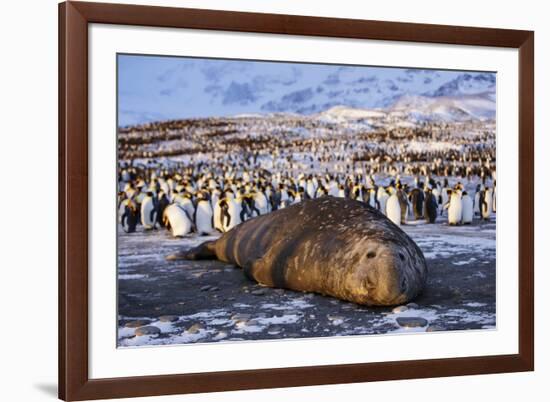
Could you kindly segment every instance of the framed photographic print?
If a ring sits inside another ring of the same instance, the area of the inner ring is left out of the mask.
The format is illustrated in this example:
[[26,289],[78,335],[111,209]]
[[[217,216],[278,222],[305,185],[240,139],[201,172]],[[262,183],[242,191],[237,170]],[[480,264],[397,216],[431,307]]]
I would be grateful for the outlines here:
[[77,400],[358,382],[534,370],[533,311],[533,176],[534,32],[525,31],[112,4],[67,2],[60,4],[59,53],[59,397],[65,400]]

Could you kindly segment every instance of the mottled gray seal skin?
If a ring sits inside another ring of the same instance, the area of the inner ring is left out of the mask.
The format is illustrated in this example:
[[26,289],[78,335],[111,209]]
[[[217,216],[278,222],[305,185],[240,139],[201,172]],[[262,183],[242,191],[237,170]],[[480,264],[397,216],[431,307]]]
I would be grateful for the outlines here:
[[190,250],[166,257],[170,259],[216,259],[242,267],[248,277],[266,286],[323,294],[364,305],[397,305],[411,300],[420,294],[426,282],[427,268],[424,256],[419,248],[410,237],[381,213],[365,204],[354,200],[327,196],[322,198],[308,200],[244,222],[214,241],[208,241]]

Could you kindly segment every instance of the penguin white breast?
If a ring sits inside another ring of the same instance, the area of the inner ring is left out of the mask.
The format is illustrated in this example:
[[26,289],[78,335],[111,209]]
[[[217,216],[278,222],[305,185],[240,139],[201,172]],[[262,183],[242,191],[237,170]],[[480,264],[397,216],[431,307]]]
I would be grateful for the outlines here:
[[401,220],[401,208],[400,206],[398,197],[394,194],[387,200],[386,207],[386,214],[389,219],[395,224],[399,226],[400,226]]
[[449,223],[455,224],[460,223],[460,222],[462,218],[462,202],[460,196],[456,194],[452,194],[448,214],[448,219]]
[[153,216],[152,211],[154,210],[154,206],[153,201],[151,197],[145,197],[141,205],[141,220],[142,224],[146,229],[150,229],[154,225],[154,221],[155,217]]
[[465,223],[471,223],[473,218],[473,202],[470,196],[466,195],[462,197],[462,222]]
[[172,234],[174,237],[187,235],[191,231],[192,225],[191,221],[186,213],[182,208],[175,204],[171,204],[165,209],[164,213],[168,219],[170,226]]

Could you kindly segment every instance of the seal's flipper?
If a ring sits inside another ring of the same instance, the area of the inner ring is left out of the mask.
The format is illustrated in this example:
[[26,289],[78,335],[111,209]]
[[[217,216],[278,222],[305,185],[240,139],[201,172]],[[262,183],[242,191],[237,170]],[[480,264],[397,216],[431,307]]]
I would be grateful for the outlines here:
[[217,259],[217,256],[215,252],[215,241],[208,241],[203,243],[198,246],[182,252],[174,254],[168,255],[165,260],[181,260],[179,259],[188,260],[206,260]]
[[265,256],[260,258],[255,259],[249,262],[243,266],[243,270],[245,274],[248,278],[257,282],[261,285],[269,287],[278,287],[275,283],[271,270],[271,266],[267,264],[267,260]]
[[270,286],[264,281],[260,280],[263,264],[263,258],[258,258],[248,262],[243,266],[243,270],[246,276],[251,280],[256,281],[261,284]]
[[286,268],[286,262],[287,258],[280,258],[281,255],[288,255],[288,247],[294,246],[289,242],[287,237],[282,237],[274,242],[265,252],[264,254],[248,261],[242,266],[245,274],[249,278],[256,281],[262,285],[270,287],[282,288],[286,288],[286,280],[285,276]]

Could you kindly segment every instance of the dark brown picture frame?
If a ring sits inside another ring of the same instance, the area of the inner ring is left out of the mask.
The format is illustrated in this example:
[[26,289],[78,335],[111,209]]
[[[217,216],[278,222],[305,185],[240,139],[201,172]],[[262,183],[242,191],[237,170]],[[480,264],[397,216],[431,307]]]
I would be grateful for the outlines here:
[[[59,398],[66,400],[78,400],[206,392],[420,378],[527,371],[534,370],[534,90],[534,32],[528,31],[373,21],[159,7],[96,3],[68,2],[59,5]],[[519,195],[519,257],[517,264],[519,275],[519,353],[510,355],[301,367],[189,374],[98,379],[89,379],[88,370],[88,36],[88,27],[91,23],[199,29],[431,43],[502,47],[519,49]]]

